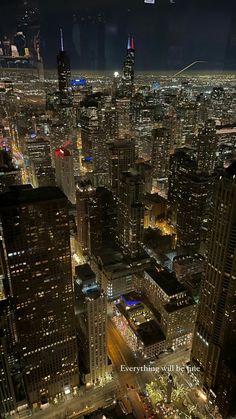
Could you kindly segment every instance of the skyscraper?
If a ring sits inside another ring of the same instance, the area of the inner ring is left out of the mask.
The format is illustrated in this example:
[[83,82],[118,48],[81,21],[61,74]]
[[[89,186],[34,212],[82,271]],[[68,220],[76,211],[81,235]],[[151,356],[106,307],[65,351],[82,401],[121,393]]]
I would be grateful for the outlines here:
[[60,394],[69,394],[78,384],[78,372],[74,304],[74,297],[72,287],[71,257],[69,231],[69,220],[66,196],[56,187],[45,187],[36,189],[19,187],[2,195],[0,211],[8,283],[13,304],[13,319],[14,338],[12,343],[14,356],[20,364],[29,404],[52,399]]
[[122,94],[127,97],[131,97],[133,93],[134,87],[134,70],[135,56],[134,37],[129,35],[128,39],[127,48],[127,52],[123,67],[122,88]]
[[89,229],[88,231],[89,223],[89,202],[90,198],[95,196],[96,190],[97,189],[93,188],[91,182],[88,180],[81,180],[78,184],[76,191],[76,197],[77,219],[77,235],[79,248],[80,248],[83,255],[88,255],[89,251]]
[[210,208],[210,204],[215,175],[206,173],[202,173],[198,171],[196,156],[193,149],[187,148],[181,148],[176,150],[170,159],[169,195],[169,200],[172,210],[172,220],[177,229],[177,245],[180,253],[193,254],[200,251],[201,247],[204,252],[204,243],[208,226],[208,219]]
[[212,220],[208,248],[206,272],[202,280],[202,284],[200,298],[200,303],[194,336],[192,349],[191,360],[193,364],[200,368],[199,380],[201,385],[210,396],[214,396],[217,392],[221,370],[221,362],[227,359],[235,353],[236,343],[236,329],[235,304],[236,282],[236,255],[235,251],[236,243],[236,162],[234,162],[226,170],[223,176],[220,176],[215,189],[212,207]]
[[68,199],[72,204],[76,204],[76,198],[75,183],[74,174],[73,161],[73,157],[71,153],[68,149],[64,147],[59,147],[55,152],[55,168],[56,182],[58,187],[64,192]]
[[214,120],[208,120],[205,124],[200,130],[199,134],[196,140],[197,161],[198,167],[199,172],[206,174],[211,174],[214,172],[216,161],[216,155],[218,143],[218,138],[216,134],[216,125]]
[[116,217],[115,204],[113,198],[112,192],[104,187],[98,187],[94,193],[90,198],[88,202],[88,218],[89,222],[88,227],[89,251],[90,255],[95,254],[103,248],[106,247],[107,243],[113,243],[114,241],[116,226]]
[[62,29],[60,29],[60,48],[59,52],[57,56],[57,66],[58,76],[59,94],[60,104],[63,106],[70,106],[72,101],[70,84],[71,74],[70,63],[70,59],[65,50],[64,49],[64,42]]
[[118,140],[110,144],[109,151],[109,168],[110,186],[115,196],[119,196],[120,182],[120,177],[123,172],[129,170],[134,165],[135,159],[135,144],[133,140]]
[[76,311],[77,325],[80,353],[82,354],[81,359],[83,363],[81,366],[81,379],[88,385],[96,384],[107,379],[108,377],[107,337],[107,300],[105,295],[96,279],[95,275],[88,264],[77,266],[76,273],[76,283],[75,287],[76,291]]
[[4,331],[5,324],[4,323],[5,311],[7,303],[7,299],[0,298],[0,314],[1,312],[0,321],[0,417],[4,417],[9,415],[11,413],[15,412],[16,408],[16,400],[10,368],[8,356],[7,344],[7,340]]
[[138,174],[136,170],[132,169],[130,171],[122,173],[120,180],[120,186],[118,200],[118,210],[117,233],[118,241],[124,253],[132,258],[136,258],[143,254],[142,248],[144,224],[144,208],[143,201],[144,183],[140,174]]
[[27,141],[27,152],[29,159],[31,183],[32,183],[34,187],[47,186],[55,186],[55,175],[53,167],[52,169],[52,164],[50,154],[50,143],[47,139],[41,138],[36,137]]
[[79,118],[81,127],[82,152],[86,162],[91,160],[93,163],[94,157],[94,150],[98,142],[99,144],[99,128],[98,107],[99,103],[98,98],[94,95],[85,98],[85,100],[80,103],[80,114]]
[[171,140],[170,133],[168,129],[164,127],[155,127],[153,131],[153,138],[152,155],[153,177],[154,184],[159,186],[161,188],[163,184],[164,189],[168,182],[169,166],[170,150],[171,144]]

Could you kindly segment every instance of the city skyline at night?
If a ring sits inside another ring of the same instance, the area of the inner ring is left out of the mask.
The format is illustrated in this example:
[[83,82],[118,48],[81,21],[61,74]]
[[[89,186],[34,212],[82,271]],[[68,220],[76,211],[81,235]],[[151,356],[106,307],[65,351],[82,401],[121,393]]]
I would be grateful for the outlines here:
[[232,2],[171,0],[148,1],[130,0],[124,5],[106,0],[68,1],[4,0],[0,8],[0,182],[0,418],[85,419],[234,419],[236,415],[236,58],[236,8]]

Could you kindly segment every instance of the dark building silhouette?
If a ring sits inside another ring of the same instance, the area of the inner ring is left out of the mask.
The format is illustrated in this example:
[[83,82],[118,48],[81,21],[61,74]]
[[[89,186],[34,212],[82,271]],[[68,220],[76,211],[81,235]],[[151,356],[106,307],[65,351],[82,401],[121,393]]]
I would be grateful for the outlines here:
[[[198,378],[200,384],[211,397],[222,387],[222,370],[221,366],[223,361],[228,359],[230,353],[235,352],[236,344],[236,332],[235,301],[236,283],[235,279],[236,271],[236,255],[235,251],[236,241],[236,162],[234,162],[219,179],[215,188],[212,209],[212,218],[206,263],[206,270],[202,282],[200,298],[200,303],[193,341],[191,359],[192,363],[197,366],[200,370]],[[223,385],[227,385],[227,380]]]
[[64,49],[64,45],[63,34],[62,29],[60,29],[60,48],[59,52],[57,56],[57,64],[58,78],[59,92],[60,104],[63,106],[70,106],[72,98],[71,97],[71,91],[70,82],[71,76],[70,59],[69,57]]
[[70,247],[68,206],[66,196],[56,187],[46,187],[35,189],[23,187],[15,187],[15,189],[2,195],[0,209],[4,254],[6,266],[9,294],[13,302],[12,311],[12,326],[14,333],[11,344],[13,349],[13,357],[18,359],[23,378],[29,405],[38,402],[44,402],[63,393],[68,395],[78,383],[78,373],[74,305],[74,297],[72,287],[71,256]]
[[132,96],[134,88],[134,72],[135,56],[134,37],[129,35],[128,39],[127,48],[127,52],[123,67],[122,86],[122,93],[123,95],[128,97]]

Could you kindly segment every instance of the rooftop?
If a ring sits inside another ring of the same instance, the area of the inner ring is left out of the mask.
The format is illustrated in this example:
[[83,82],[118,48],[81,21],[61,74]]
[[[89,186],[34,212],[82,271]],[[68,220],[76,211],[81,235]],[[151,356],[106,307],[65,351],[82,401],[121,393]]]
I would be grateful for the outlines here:
[[89,264],[85,263],[87,264],[80,265],[75,267],[75,273],[78,278],[82,281],[85,281],[94,280],[95,276],[95,274],[92,270]]
[[165,269],[158,269],[157,267],[153,267],[153,268],[146,269],[145,271],[160,288],[170,297],[183,292],[186,292],[186,288],[181,284],[179,283],[174,274]]
[[67,199],[63,192],[57,187],[42,187],[34,189],[35,188],[26,188],[24,184],[22,189],[22,185],[18,186],[15,186],[13,190],[5,192],[0,195],[0,209],[15,206],[29,205],[31,204],[50,201],[58,200],[59,199],[67,201]]
[[164,340],[165,338],[164,334],[161,331],[155,319],[155,315],[151,308],[152,307],[147,306],[143,300],[136,292],[131,292],[121,296],[121,302],[117,304],[119,311],[126,317],[129,322],[130,326],[134,332],[139,338],[145,346],[148,346]]
[[155,320],[151,320],[150,322],[144,323],[140,325],[137,331],[137,334],[145,346],[148,346],[165,340],[165,337]]

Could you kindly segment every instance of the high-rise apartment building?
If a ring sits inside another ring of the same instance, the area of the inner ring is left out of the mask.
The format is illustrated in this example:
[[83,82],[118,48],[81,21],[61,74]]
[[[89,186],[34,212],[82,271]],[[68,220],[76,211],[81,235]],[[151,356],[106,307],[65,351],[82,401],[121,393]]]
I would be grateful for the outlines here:
[[13,303],[12,315],[14,332],[12,344],[14,357],[18,359],[23,377],[29,405],[42,401],[51,400],[61,394],[70,394],[78,384],[78,368],[74,305],[74,296],[72,286],[71,258],[69,228],[68,204],[65,196],[57,187],[45,187],[36,189],[19,187],[4,194],[1,201],[0,212],[4,252],[9,293]]
[[234,350],[235,354],[236,340],[235,293],[236,293],[236,255],[235,251],[236,241],[236,162],[233,162],[226,170],[223,176],[220,176],[215,188],[212,209],[212,219],[208,248],[206,270],[202,282],[199,311],[194,335],[191,359],[192,363],[200,368],[199,380],[201,385],[207,392],[211,396],[217,393],[221,371],[221,362],[227,359]]
[[218,143],[218,138],[216,134],[215,121],[213,120],[208,120],[200,131],[196,140],[196,154],[198,169],[200,173],[207,174],[212,174],[214,171],[217,157],[216,156],[217,149]]

